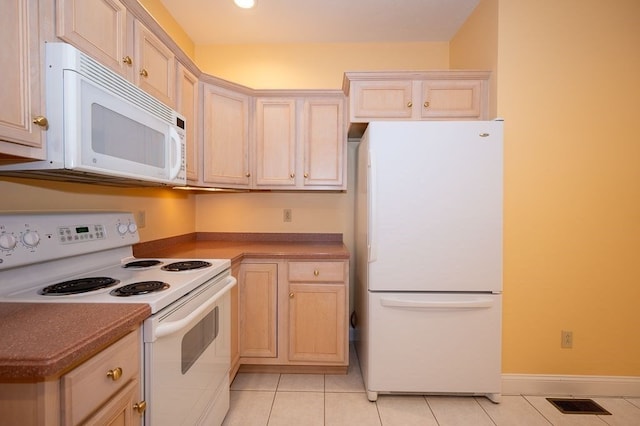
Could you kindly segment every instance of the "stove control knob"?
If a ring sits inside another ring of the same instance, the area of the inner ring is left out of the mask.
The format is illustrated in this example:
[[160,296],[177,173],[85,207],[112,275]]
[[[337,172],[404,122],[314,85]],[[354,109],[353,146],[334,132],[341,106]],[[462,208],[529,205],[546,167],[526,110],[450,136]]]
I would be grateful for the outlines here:
[[136,224],[132,222],[132,223],[129,224],[128,227],[129,232],[133,234],[136,233],[137,229],[138,229]]
[[35,247],[39,244],[40,240],[40,238],[39,234],[35,231],[27,231],[23,234],[22,239],[22,241],[26,247]]
[[117,226],[117,230],[120,235],[124,235],[126,234],[128,230],[128,226],[125,224],[120,224]]
[[0,249],[5,250],[13,250],[17,244],[17,240],[15,236],[12,234],[8,234],[4,233],[0,235]]

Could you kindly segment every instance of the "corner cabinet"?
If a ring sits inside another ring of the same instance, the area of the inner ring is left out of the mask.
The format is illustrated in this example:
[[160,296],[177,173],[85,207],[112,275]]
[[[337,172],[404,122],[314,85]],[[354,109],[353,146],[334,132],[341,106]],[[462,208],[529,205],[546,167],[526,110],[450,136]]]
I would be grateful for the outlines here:
[[42,159],[47,156],[43,144],[47,125],[44,113],[44,101],[42,93],[42,75],[44,63],[43,43],[40,43],[40,14],[38,2],[25,0],[4,1],[0,18],[0,38],[3,42],[3,52],[2,77],[0,81],[0,140],[0,159],[3,155],[36,159]]
[[266,260],[246,260],[242,262],[239,277],[239,330],[241,371],[345,372],[348,365],[348,260]]
[[249,188],[251,175],[249,160],[249,107],[250,97],[240,92],[224,88],[214,84],[204,82],[203,87],[203,182],[204,186],[218,186],[230,188]]
[[364,129],[367,123],[373,120],[482,120],[488,118],[488,95],[490,71],[472,71],[453,70],[449,71],[395,72],[345,72],[342,89],[349,99],[350,136],[358,136]]

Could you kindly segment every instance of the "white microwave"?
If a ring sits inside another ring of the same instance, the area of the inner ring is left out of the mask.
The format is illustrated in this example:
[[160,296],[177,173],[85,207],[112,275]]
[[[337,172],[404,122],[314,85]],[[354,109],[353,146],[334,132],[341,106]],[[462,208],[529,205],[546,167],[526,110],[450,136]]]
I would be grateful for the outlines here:
[[178,186],[186,184],[185,160],[186,156],[185,119],[176,112],[122,77],[66,43],[46,43],[45,93],[46,111],[48,126],[46,133],[46,160],[36,161],[25,161],[14,165],[4,160],[0,166],[0,173],[16,176],[34,177],[117,185],[141,185],[148,184]]

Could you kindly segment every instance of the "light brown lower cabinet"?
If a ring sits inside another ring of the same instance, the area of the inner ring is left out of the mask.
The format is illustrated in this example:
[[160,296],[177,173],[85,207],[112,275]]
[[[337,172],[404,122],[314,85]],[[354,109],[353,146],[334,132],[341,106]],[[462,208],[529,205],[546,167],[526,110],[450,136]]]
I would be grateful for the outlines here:
[[277,289],[278,265],[274,263],[243,263],[240,268],[239,285],[239,324],[240,332],[239,337],[240,357],[254,357],[273,358],[277,357],[277,344],[276,340],[277,334]]
[[140,346],[141,336],[139,329],[132,332],[58,379],[32,383],[0,383],[0,423],[41,426],[76,425],[82,424],[101,425],[142,425],[146,405],[141,396]]
[[348,364],[348,260],[251,260],[242,261],[239,274],[239,313],[240,371],[343,372]]

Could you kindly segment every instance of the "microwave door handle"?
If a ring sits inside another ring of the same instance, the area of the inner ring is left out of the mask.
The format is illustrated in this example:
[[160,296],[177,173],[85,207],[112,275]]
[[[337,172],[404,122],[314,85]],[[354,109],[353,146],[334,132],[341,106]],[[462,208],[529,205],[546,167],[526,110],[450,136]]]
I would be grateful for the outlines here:
[[177,131],[172,127],[170,127],[169,132],[170,144],[170,148],[173,152],[175,161],[171,166],[169,172],[169,177],[171,180],[175,179],[178,175],[180,171],[182,163],[182,155],[181,148],[180,137]]

